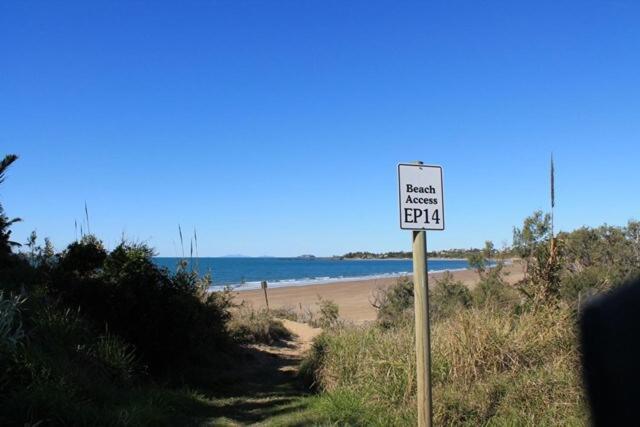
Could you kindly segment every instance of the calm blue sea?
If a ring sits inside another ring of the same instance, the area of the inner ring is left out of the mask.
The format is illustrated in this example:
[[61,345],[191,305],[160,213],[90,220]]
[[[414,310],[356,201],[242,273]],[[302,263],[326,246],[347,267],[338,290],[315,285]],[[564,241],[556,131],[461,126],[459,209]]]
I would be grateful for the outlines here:
[[[202,274],[210,272],[213,279],[213,289],[220,289],[227,285],[239,289],[250,289],[259,288],[262,280],[269,281],[269,287],[298,286],[348,280],[394,276],[406,274],[412,271],[412,265],[411,260],[344,260],[324,258],[307,259],[299,258],[256,258],[215,257],[211,258],[195,258],[191,261],[194,267]],[[428,271],[458,270],[468,268],[468,263],[464,260],[428,260]],[[159,265],[167,268],[171,271],[175,271],[179,258],[158,257],[153,260]]]

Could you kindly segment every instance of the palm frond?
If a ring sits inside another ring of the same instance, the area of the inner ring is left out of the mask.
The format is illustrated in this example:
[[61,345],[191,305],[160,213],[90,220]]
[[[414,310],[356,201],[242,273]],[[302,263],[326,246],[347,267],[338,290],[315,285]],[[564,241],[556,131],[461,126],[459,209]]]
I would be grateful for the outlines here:
[[5,226],[8,227],[14,224],[22,221],[22,219],[20,218],[14,218],[10,220],[8,220],[5,224]]
[[0,161],[0,183],[4,182],[5,177],[5,173],[9,166],[18,159],[18,156],[14,154],[8,154],[10,155],[6,155],[2,161]]

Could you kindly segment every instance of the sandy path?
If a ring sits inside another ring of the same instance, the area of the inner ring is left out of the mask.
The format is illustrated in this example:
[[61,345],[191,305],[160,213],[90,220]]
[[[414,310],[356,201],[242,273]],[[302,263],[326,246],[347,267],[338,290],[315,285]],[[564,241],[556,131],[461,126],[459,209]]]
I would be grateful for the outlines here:
[[[229,377],[224,393],[211,399],[208,414],[197,418],[197,425],[226,426],[269,425],[272,421],[286,419],[291,415],[304,410],[304,397],[309,395],[309,391],[297,374],[301,362],[312,341],[321,331],[306,324],[284,320],[284,324],[294,335],[291,339],[277,342],[271,345],[255,344],[244,345],[237,356],[238,364]],[[276,425],[307,425],[297,417],[295,422],[275,422]]]
[[[331,300],[338,304],[341,318],[356,322],[375,320],[376,312],[370,303],[371,296],[376,289],[383,288],[396,283],[399,278],[385,278],[365,280],[338,282],[326,284],[273,288],[268,290],[270,308],[288,307],[299,313],[309,310],[316,311],[319,297]],[[265,307],[264,292],[259,289],[234,292],[235,302],[244,302],[256,308]],[[466,286],[473,287],[478,280],[478,275],[474,271],[468,270],[451,272],[455,278],[462,281]],[[522,278],[522,267],[517,264],[505,266],[506,277],[509,282],[513,283]],[[445,273],[440,272],[429,274],[430,286]]]
[[314,338],[323,331],[319,328],[314,328],[307,324],[284,319],[281,319],[284,325],[293,335],[292,340],[285,340],[274,345],[254,344],[248,346],[254,349],[268,355],[271,361],[278,359],[285,362],[280,365],[277,369],[282,372],[297,372],[299,364],[305,353],[310,347]]
[[322,331],[320,328],[315,328],[307,324],[284,319],[282,319],[284,326],[296,336],[295,341],[297,345],[296,349],[299,355],[303,355],[309,348],[314,338],[319,335]]

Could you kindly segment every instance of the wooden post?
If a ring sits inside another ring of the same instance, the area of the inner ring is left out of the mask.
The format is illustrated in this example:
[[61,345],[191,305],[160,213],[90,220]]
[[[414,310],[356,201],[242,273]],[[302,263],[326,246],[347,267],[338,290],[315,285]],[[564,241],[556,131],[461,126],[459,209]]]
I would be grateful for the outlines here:
[[267,281],[262,281],[261,284],[261,286],[264,292],[266,304],[267,312],[269,312],[269,307],[267,291]]
[[417,391],[418,427],[431,427],[432,415],[431,381],[430,336],[427,262],[426,251],[426,231],[413,231],[413,271],[415,306],[415,324],[417,369]]

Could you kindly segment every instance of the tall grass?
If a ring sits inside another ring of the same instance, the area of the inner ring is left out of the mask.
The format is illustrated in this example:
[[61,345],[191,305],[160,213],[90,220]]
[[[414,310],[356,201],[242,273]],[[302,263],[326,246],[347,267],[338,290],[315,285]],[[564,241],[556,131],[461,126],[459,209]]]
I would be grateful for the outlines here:
[[[586,418],[580,384],[574,320],[570,310],[546,307],[518,314],[504,313],[490,306],[458,311],[433,326],[432,334],[434,419],[435,425],[569,425],[586,423]],[[382,328],[376,325],[348,327],[325,333],[318,339],[305,363],[306,372],[311,374],[316,386],[324,392],[326,416],[338,423],[393,425],[411,425],[415,423],[415,379],[414,333],[411,323],[392,328]],[[359,420],[340,419],[340,414],[348,412],[334,407],[350,401],[356,413],[366,412],[366,417]]]
[[12,351],[21,341],[25,337],[20,310],[25,301],[22,297],[10,295],[6,295],[4,291],[0,291],[0,351]]

